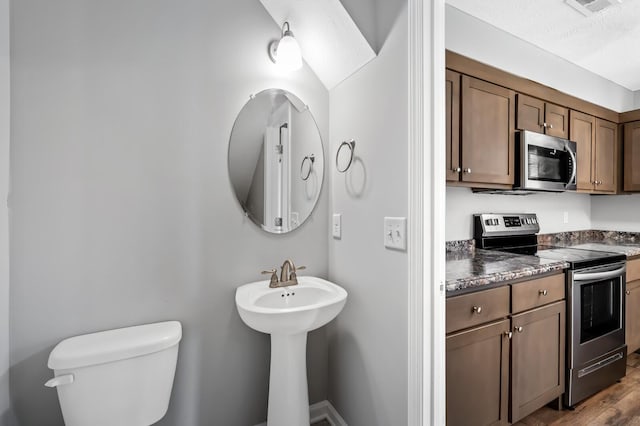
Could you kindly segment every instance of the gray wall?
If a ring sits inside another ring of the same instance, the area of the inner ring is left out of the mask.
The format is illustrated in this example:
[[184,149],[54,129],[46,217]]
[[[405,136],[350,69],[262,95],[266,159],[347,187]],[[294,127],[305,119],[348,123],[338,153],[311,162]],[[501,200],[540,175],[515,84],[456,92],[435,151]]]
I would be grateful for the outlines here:
[[7,199],[9,188],[9,147],[10,125],[10,100],[9,95],[10,91],[9,34],[9,0],[0,0],[0,426],[8,426],[10,404],[9,395],[9,240],[9,224],[7,204]]
[[[381,41],[379,56],[330,92],[331,142],[331,162],[332,212],[342,214],[342,239],[330,241],[330,278],[349,292],[346,307],[329,329],[329,400],[350,426],[407,425],[408,293],[407,253],[383,248],[383,216],[407,216],[408,206],[408,131],[408,24],[407,3],[403,0],[390,2],[380,0],[373,5],[371,15],[354,15],[357,25],[368,28],[372,25],[377,29],[376,39]],[[332,163],[340,141],[356,139],[356,160],[346,174],[338,173]],[[370,20],[373,15],[374,22],[361,22],[357,18]]]
[[[53,374],[46,366],[49,351],[63,338],[92,331],[170,319],[181,320],[184,330],[171,406],[161,425],[250,425],[265,421],[268,389],[269,337],[251,330],[241,322],[233,302],[236,286],[261,278],[258,271],[280,264],[287,256],[309,267],[308,273],[327,277],[328,190],[324,188],[317,210],[301,228],[285,236],[268,235],[244,218],[231,190],[227,172],[227,144],[234,119],[250,95],[268,87],[285,87],[311,106],[325,141],[328,135],[328,92],[307,68],[290,76],[280,75],[267,57],[267,43],[281,31],[256,0],[216,1],[126,0],[20,0],[12,3],[12,178],[13,192],[11,262],[11,397],[20,426],[62,425],[56,394],[42,385]],[[327,361],[324,329],[309,336],[310,401],[326,399]]]

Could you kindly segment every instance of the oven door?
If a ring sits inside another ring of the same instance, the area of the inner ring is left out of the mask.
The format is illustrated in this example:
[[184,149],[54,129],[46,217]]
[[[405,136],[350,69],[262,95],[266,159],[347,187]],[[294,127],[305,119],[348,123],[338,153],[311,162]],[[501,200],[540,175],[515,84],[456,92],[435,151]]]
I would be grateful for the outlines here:
[[625,341],[625,330],[624,326],[625,310],[625,291],[626,267],[624,261],[618,263],[571,271],[570,290],[571,322],[569,348],[569,368],[576,368],[608,352],[624,345]]

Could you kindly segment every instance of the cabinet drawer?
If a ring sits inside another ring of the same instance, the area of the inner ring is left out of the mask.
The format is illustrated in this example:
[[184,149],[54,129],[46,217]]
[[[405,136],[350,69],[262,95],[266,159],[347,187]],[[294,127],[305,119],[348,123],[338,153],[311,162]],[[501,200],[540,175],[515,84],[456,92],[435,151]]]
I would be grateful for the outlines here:
[[515,284],[512,285],[512,311],[516,313],[554,302],[565,298],[565,276],[564,273]]
[[465,295],[452,297],[446,300],[446,333],[448,333],[484,323],[508,316],[510,311],[510,302],[509,298],[510,292],[509,286],[506,286],[493,289],[480,291]]
[[627,261],[626,281],[629,282],[633,281],[640,280],[640,259],[635,259],[633,260]]

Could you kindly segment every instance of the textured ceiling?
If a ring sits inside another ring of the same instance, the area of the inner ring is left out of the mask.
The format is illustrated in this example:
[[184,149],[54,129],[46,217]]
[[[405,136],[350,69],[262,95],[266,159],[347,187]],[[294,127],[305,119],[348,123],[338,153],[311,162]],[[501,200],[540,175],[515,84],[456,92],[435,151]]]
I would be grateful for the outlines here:
[[632,91],[640,90],[640,0],[626,0],[607,9],[587,17],[575,10],[562,0],[445,0],[448,4],[492,25],[618,84]]

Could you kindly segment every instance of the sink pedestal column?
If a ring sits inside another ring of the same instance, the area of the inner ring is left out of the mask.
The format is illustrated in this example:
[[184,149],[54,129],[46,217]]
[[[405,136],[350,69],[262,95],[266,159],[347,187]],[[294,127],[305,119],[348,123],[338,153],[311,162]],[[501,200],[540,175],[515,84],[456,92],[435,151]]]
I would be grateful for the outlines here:
[[309,411],[306,363],[306,350],[307,332],[292,335],[280,334],[271,334],[271,352],[268,409],[267,426],[301,426],[310,424]]

